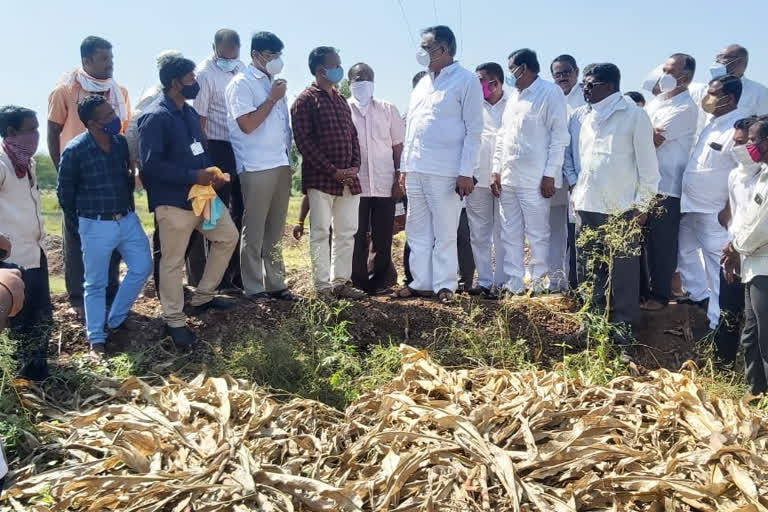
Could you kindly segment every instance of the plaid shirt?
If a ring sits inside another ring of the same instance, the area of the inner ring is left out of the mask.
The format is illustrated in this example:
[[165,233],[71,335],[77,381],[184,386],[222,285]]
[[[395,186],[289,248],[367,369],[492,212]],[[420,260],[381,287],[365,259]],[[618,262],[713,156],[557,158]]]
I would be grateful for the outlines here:
[[71,217],[78,216],[90,216],[124,213],[134,209],[133,198],[134,179],[130,171],[128,145],[124,136],[120,135],[113,136],[109,153],[105,153],[95,142],[90,133],[86,131],[72,140],[66,147],[62,155],[58,173],[57,193],[61,207],[65,214]]
[[[345,99],[334,88],[330,94],[313,84],[302,92],[295,101],[291,109],[294,137],[298,148],[302,155],[302,190],[315,189],[337,196],[343,195],[344,186],[333,177],[337,170],[360,166],[360,151],[357,132],[352,120],[350,107]],[[355,178],[349,190],[353,194],[361,194],[360,179]]]

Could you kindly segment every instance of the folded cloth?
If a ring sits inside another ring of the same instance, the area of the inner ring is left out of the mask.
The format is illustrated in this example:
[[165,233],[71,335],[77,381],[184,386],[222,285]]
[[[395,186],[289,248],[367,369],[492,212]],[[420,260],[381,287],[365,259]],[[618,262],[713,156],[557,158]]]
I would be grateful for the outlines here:
[[[211,205],[213,200],[217,198],[217,194],[211,185],[193,185],[190,190],[188,197],[192,204],[193,213],[198,216],[203,216],[206,221],[211,220]],[[223,172],[217,167],[210,167],[206,170],[212,170],[216,172],[217,176],[225,181],[229,181],[229,175]],[[219,213],[213,221],[213,226],[215,226],[215,222],[221,214],[220,210]]]
[[203,223],[202,230],[210,230],[215,228],[217,222],[221,215],[224,208],[224,204],[218,196],[208,203],[209,207],[207,210],[209,214],[205,219]]

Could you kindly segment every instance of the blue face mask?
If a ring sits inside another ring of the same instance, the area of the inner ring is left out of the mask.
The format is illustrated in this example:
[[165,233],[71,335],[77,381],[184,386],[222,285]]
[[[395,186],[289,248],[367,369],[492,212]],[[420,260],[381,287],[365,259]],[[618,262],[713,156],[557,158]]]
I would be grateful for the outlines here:
[[117,135],[120,133],[122,126],[120,118],[116,117],[108,123],[102,126],[102,131],[107,134],[112,136]]
[[[510,87],[515,87],[517,82],[518,78],[516,77],[514,72],[510,73],[512,74],[506,76],[505,79],[505,83]],[[519,67],[515,69],[515,72],[518,68],[519,70]]]
[[344,72],[343,67],[339,66],[335,68],[326,69],[325,74],[325,78],[332,83],[335,84],[339,83],[344,77]]
[[216,64],[222,71],[226,72],[230,72],[234,71],[237,67],[238,63],[237,59],[216,58]]
[[710,66],[709,70],[711,75],[713,79],[721,77],[727,75],[727,69],[725,65],[717,62]]

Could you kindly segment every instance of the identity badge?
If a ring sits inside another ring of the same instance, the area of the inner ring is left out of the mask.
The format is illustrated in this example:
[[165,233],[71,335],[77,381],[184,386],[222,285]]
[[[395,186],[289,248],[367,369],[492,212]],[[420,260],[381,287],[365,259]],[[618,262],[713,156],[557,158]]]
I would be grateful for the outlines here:
[[194,142],[194,143],[190,145],[190,148],[194,156],[197,156],[205,152],[201,143],[197,141]]

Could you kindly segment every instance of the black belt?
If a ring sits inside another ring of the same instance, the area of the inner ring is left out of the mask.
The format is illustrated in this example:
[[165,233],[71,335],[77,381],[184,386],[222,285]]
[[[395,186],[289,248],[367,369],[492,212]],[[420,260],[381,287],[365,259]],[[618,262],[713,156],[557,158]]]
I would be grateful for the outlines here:
[[125,217],[134,211],[129,209],[121,212],[112,213],[94,214],[90,215],[84,214],[80,214],[80,218],[81,217],[92,220],[109,221],[118,221]]

